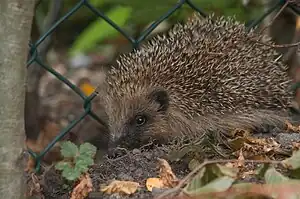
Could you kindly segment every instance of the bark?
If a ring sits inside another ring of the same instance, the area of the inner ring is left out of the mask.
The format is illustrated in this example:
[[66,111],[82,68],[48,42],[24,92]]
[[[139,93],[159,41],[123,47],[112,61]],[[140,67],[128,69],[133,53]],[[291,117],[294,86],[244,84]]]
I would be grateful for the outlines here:
[[0,45],[1,43],[0,53],[0,133],[0,198],[19,199],[24,197],[26,182],[23,176],[23,169],[20,164],[19,159],[22,153],[24,146],[25,135],[24,130],[24,104],[25,94],[26,72],[26,64],[28,52],[28,46],[34,9],[35,0],[0,0]]

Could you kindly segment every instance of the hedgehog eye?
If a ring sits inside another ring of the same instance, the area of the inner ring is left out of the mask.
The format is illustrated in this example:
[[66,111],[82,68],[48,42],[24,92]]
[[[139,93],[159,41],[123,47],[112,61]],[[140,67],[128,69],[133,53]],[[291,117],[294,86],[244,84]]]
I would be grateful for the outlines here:
[[136,115],[135,121],[138,126],[144,125],[145,124],[147,120],[146,116],[142,115],[138,115],[137,117]]

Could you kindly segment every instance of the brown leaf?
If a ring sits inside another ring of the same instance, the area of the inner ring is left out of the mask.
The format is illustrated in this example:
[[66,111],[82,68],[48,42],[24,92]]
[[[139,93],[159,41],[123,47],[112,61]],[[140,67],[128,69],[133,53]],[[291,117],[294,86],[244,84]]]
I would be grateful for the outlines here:
[[242,137],[247,137],[251,134],[250,133],[248,130],[242,129],[236,128],[238,129],[233,130],[231,133],[232,136],[237,137],[237,136]]
[[236,150],[240,150],[244,145],[244,143],[248,140],[244,137],[237,137],[233,139],[228,141],[229,146],[233,149]]
[[285,123],[287,127],[287,130],[290,131],[296,132],[300,132],[300,126],[295,126],[288,121],[285,122]]
[[[248,159],[250,158],[253,159],[254,157],[260,159],[261,159],[266,156],[266,155],[271,156],[277,152],[280,151],[280,147],[281,145],[276,142],[273,138],[260,138],[248,137],[244,137],[245,141],[242,148],[241,148],[243,151],[243,156]],[[238,152],[233,153],[237,156],[241,155]]]
[[237,167],[244,167],[245,165],[244,159],[245,161],[245,159],[243,155],[243,151],[241,148],[239,155],[237,163]]
[[171,188],[175,187],[178,183],[179,181],[176,176],[173,172],[169,164],[166,160],[158,158],[160,170],[159,173],[160,177],[165,187],[169,187]]
[[108,194],[111,194],[116,193],[129,195],[135,193],[138,188],[139,187],[140,187],[139,183],[130,181],[122,181],[114,180],[107,186],[103,186],[105,187],[100,188],[100,191],[104,192]]
[[292,150],[294,151],[298,151],[300,148],[300,142],[292,142]]
[[80,181],[77,185],[73,190],[71,194],[71,198],[69,199],[83,199],[87,197],[89,192],[91,192],[93,189],[92,181],[88,174],[84,174],[80,179]]
[[[25,142],[27,149],[31,149],[34,152],[38,154],[42,152],[48,145],[50,142],[56,138],[60,132],[60,129],[58,125],[54,122],[44,118],[41,122],[42,123],[42,127],[38,137],[36,140],[31,139],[27,138]],[[70,132],[69,132],[62,140],[57,142],[44,156],[42,160],[43,161],[49,164],[62,160],[62,158],[60,150],[60,144],[63,139],[64,140],[69,140],[73,142],[75,142],[79,139],[77,137],[74,133]],[[34,158],[30,155],[25,169],[25,172],[33,172],[36,162]]]

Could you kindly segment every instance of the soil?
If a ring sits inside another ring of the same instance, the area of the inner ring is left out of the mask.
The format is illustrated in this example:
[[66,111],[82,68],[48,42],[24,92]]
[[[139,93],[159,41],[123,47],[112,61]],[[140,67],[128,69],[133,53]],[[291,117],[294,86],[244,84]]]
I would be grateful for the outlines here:
[[[111,158],[104,156],[100,163],[96,164],[89,169],[89,173],[93,183],[94,190],[90,194],[88,198],[99,199],[112,199],[127,198],[129,199],[152,198],[164,191],[156,189],[152,192],[146,190],[145,183],[147,178],[154,177],[158,177],[158,163],[157,158],[163,158],[167,160],[176,176],[181,179],[189,173],[188,162],[189,157],[180,159],[179,161],[172,161],[169,155],[172,150],[176,149],[182,145],[177,143],[163,146],[148,146],[130,151],[123,149],[118,149],[117,152],[118,156]],[[53,168],[55,167],[51,167],[38,179],[42,189],[41,194],[47,199],[66,199],[71,197],[69,195],[72,189],[72,185],[66,186],[67,182],[62,178],[60,173]],[[108,185],[111,180],[127,180],[141,183],[141,187],[137,192],[129,196],[121,196],[117,194],[109,195],[99,191],[101,183],[102,184]],[[274,133],[258,135],[265,137],[272,136],[282,145],[281,149],[290,150],[291,148],[291,143],[294,141],[299,141],[300,137],[298,133],[288,133],[284,132],[280,133],[272,132]],[[202,151],[200,159],[206,158],[209,159],[222,159],[221,155],[208,148],[206,150]],[[253,178],[240,179],[243,181],[260,183],[261,180]],[[252,163],[247,165],[245,171],[256,168],[260,165]],[[277,156],[276,159],[282,159],[282,156]]]

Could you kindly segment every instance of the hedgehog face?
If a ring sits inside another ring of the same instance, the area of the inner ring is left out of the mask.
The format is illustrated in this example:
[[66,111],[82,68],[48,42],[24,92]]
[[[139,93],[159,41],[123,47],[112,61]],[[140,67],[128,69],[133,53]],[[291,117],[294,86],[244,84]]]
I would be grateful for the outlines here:
[[115,97],[111,97],[108,102],[110,105],[106,106],[109,120],[110,140],[112,145],[119,145],[131,148],[140,146],[147,141],[152,138],[159,139],[159,136],[155,136],[155,134],[161,134],[160,129],[168,129],[165,127],[167,124],[167,113],[169,106],[169,97],[166,91],[161,89],[154,89],[154,90],[144,95],[132,96]]

